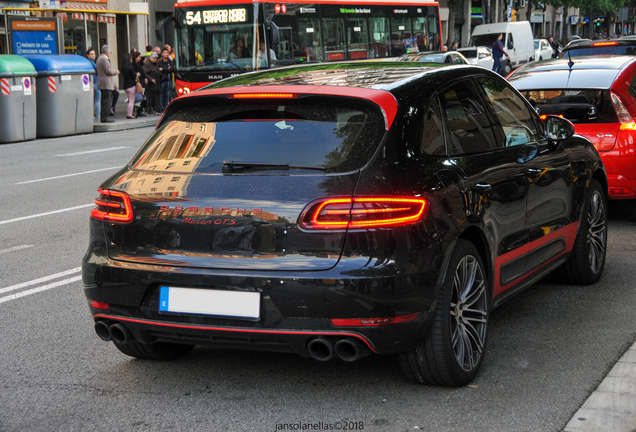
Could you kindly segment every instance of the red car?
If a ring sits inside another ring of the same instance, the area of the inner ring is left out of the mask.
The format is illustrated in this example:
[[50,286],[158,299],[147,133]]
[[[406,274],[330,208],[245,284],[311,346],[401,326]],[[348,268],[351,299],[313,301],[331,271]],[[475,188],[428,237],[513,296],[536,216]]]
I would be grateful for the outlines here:
[[591,140],[601,156],[607,170],[609,187],[609,196],[614,199],[636,199],[636,80],[636,58],[628,56],[589,57],[566,57],[538,63],[531,63],[518,69],[508,77],[510,83],[514,86],[530,101],[542,118],[551,114],[566,118],[574,124],[576,133]]

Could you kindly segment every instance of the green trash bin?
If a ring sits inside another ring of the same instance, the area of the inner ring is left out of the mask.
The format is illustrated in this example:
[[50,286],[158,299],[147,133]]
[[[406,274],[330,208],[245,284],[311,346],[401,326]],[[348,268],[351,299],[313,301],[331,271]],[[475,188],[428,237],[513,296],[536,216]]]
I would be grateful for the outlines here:
[[33,65],[27,60],[20,56],[14,55],[0,55],[0,143],[5,143],[31,140],[36,138],[37,128],[37,108],[36,103],[35,80],[37,73]]

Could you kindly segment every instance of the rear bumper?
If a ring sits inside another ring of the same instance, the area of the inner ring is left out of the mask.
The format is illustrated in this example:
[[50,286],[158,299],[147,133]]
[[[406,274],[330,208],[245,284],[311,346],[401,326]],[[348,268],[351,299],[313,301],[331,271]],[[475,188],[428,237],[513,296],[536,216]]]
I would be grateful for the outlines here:
[[[307,344],[317,337],[327,337],[336,340],[353,337],[375,353],[388,354],[403,351],[413,347],[420,339],[425,329],[436,297],[436,276],[430,273],[405,275],[400,272],[388,272],[386,267],[375,271],[368,269],[359,277],[344,276],[351,266],[359,268],[357,258],[343,260],[330,271],[237,273],[198,269],[171,268],[110,261],[92,262],[89,253],[83,264],[83,276],[85,295],[90,300],[108,304],[108,309],[90,308],[95,321],[104,320],[109,324],[120,323],[129,329],[135,339],[145,343],[160,342],[171,342],[273,351],[290,351],[308,357]],[[260,319],[229,318],[208,315],[159,312],[159,291],[161,286],[260,292]],[[387,318],[417,314],[411,321],[376,325],[335,326],[330,319]]]
[[621,199],[636,199],[636,180],[633,180],[621,174],[608,174],[608,183],[609,197],[616,200]]

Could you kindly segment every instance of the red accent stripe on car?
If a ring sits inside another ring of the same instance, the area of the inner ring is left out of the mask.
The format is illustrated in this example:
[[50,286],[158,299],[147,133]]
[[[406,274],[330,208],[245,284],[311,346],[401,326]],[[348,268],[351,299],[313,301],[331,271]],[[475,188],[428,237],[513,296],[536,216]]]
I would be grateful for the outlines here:
[[220,327],[212,327],[196,325],[173,324],[128,318],[108,315],[96,314],[93,318],[99,318],[117,321],[131,322],[141,324],[154,325],[164,327],[200,330],[223,331],[237,333],[248,333],[271,334],[305,335],[316,336],[340,336],[338,337],[349,336],[354,337],[361,340],[373,352],[377,354],[377,352],[366,338],[360,334],[344,332],[306,331],[294,331],[290,330],[284,331],[265,330],[255,329],[243,329]]
[[[571,252],[578,230],[579,222],[574,222],[549,234],[542,237],[512,251],[495,258],[495,277],[493,298],[522,281],[550,263],[567,253]],[[509,283],[503,286],[500,285],[500,270],[502,265],[513,260],[560,237],[563,238],[566,244],[565,249],[561,252],[532,270],[526,273]]]
[[396,116],[398,108],[397,102],[394,96],[387,91],[382,90],[339,86],[276,85],[268,86],[264,90],[263,86],[245,86],[218,88],[206,90],[202,90],[182,96],[178,100],[194,97],[203,97],[213,95],[225,95],[259,93],[263,93],[265,90],[269,93],[291,93],[300,95],[340,96],[364,99],[372,102],[379,106],[385,116],[385,128],[387,131],[392,124]]

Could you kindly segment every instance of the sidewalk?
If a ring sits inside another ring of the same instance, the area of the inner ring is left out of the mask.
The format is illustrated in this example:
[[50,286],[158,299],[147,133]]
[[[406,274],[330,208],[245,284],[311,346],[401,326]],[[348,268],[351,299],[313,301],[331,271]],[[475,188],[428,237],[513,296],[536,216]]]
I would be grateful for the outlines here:
[[150,115],[143,117],[139,117],[135,119],[126,119],[127,109],[127,97],[124,91],[119,91],[120,95],[115,109],[116,113],[114,116],[110,116],[109,119],[114,120],[114,123],[102,123],[99,121],[94,122],[93,129],[93,133],[102,132],[118,131],[146,127],[154,127],[160,119],[160,115]]
[[564,432],[636,432],[636,342],[625,353],[613,367],[598,387],[590,396],[565,427]]

